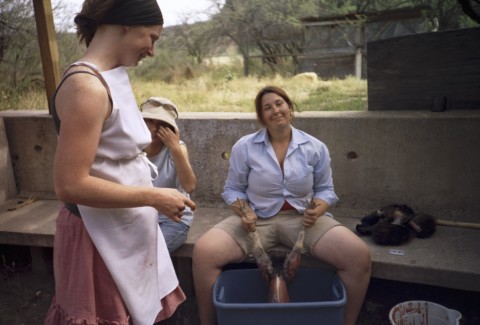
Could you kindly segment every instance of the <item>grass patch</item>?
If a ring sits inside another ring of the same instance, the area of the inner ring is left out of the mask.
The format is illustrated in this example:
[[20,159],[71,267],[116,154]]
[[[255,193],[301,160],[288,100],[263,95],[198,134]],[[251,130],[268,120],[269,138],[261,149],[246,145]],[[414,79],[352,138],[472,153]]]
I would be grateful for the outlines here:
[[167,97],[177,104],[181,111],[190,112],[254,112],[254,99],[259,89],[267,85],[276,85],[284,88],[296,103],[301,111],[360,111],[367,110],[367,82],[353,77],[328,81],[320,80],[313,81],[308,79],[296,78],[285,78],[278,76],[267,78],[245,77],[219,80],[202,76],[202,77],[183,81],[177,84],[173,84],[161,82],[148,82],[136,81],[132,82],[136,99],[140,102],[151,96],[158,96]]
[[[367,110],[367,81],[349,77],[345,79],[322,80],[298,77],[286,78],[278,75],[270,77],[239,77],[225,68],[221,71],[207,72],[197,77],[185,78],[176,82],[152,81],[133,76],[131,80],[136,100],[139,105],[149,97],[154,96],[167,97],[179,106],[180,111],[187,112],[254,112],[254,98],[259,89],[267,85],[274,85],[284,88],[291,97],[297,104],[300,111],[360,111]],[[44,109],[48,108],[46,97],[43,89],[31,90],[23,94],[2,92],[0,99],[0,110],[25,110]]]

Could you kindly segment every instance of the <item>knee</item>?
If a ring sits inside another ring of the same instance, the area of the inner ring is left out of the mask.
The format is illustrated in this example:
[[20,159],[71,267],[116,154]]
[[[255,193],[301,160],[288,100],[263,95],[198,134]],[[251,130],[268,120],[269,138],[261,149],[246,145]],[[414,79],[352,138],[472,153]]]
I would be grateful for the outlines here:
[[366,274],[370,275],[371,273],[372,262],[371,261],[371,253],[369,248],[367,244],[366,244],[362,241],[361,245],[356,246],[356,251],[354,255],[355,257],[353,261],[354,262],[359,273]]
[[225,257],[225,246],[219,238],[214,231],[209,231],[199,238],[195,243],[193,250],[192,260],[194,266],[200,266],[200,265],[213,267],[219,267],[223,266]]
[[337,266],[339,271],[344,271],[348,273],[359,277],[370,276],[371,272],[371,255],[369,247],[366,243],[359,239],[351,242],[344,250],[339,262]]
[[215,247],[213,242],[215,240],[209,238],[208,234],[205,234],[197,240],[194,245],[192,257],[193,261],[197,261],[205,259],[205,257],[211,256]]

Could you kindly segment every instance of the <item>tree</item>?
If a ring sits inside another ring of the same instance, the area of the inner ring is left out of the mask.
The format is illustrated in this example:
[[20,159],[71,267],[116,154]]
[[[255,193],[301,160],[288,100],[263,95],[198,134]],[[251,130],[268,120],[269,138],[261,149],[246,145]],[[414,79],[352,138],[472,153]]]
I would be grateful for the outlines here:
[[196,62],[199,64],[203,63],[204,58],[208,55],[211,47],[211,44],[214,39],[211,38],[211,22],[198,22],[193,24],[183,23],[180,28],[176,28],[174,31],[175,36],[174,42],[180,46],[183,46],[191,57],[195,58]]
[[219,13],[212,17],[215,34],[227,37],[236,44],[244,60],[244,72],[247,76],[249,72],[249,58],[253,54],[258,53],[262,55],[265,63],[273,69],[288,56],[295,57],[299,52],[302,42],[301,24],[299,18],[305,13],[315,8],[313,0],[279,0],[275,1],[253,0],[227,0],[223,5],[223,1],[213,0],[219,9]]
[[[463,17],[465,17],[460,6],[457,2],[462,0],[318,0],[278,0],[274,1],[260,0],[211,0],[213,5],[217,7],[219,13],[212,16],[213,27],[212,31],[215,35],[228,37],[231,41],[235,43],[244,59],[245,74],[249,74],[249,59],[253,56],[261,56],[264,62],[271,67],[273,72],[288,56],[295,63],[296,55],[301,52],[303,39],[301,19],[308,17],[321,17],[351,14],[359,14],[385,10],[429,5],[432,9],[433,15],[437,18],[439,30],[457,29],[465,26]],[[480,0],[468,0],[476,2]]]
[[42,84],[43,80],[39,52],[38,43],[36,40],[36,30],[32,0],[5,0],[0,3],[0,75],[2,75],[2,79],[1,83],[10,87],[22,89],[32,84],[32,82]]

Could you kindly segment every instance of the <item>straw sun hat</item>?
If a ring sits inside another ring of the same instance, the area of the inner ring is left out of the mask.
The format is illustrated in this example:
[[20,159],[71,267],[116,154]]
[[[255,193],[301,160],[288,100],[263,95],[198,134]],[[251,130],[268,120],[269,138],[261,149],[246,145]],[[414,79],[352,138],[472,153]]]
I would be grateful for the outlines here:
[[175,121],[178,117],[178,111],[176,105],[168,99],[163,97],[150,97],[140,106],[142,113],[143,119],[152,119],[162,121],[172,126],[173,128],[178,130],[178,127]]

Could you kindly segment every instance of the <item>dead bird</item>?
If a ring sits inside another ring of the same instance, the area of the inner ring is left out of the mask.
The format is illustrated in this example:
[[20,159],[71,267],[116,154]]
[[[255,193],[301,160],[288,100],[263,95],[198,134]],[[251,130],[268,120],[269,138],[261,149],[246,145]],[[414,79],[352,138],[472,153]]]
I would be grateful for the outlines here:
[[290,301],[288,293],[287,282],[286,270],[284,268],[284,264],[286,260],[286,256],[284,251],[277,250],[273,250],[269,251],[268,256],[270,257],[272,264],[272,273],[270,274],[269,287],[269,302],[274,303],[286,303]]
[[375,243],[382,245],[400,245],[409,241],[412,237],[425,238],[432,236],[436,229],[436,222],[434,217],[425,213],[416,213],[410,206],[403,204],[391,204],[373,212],[363,217],[360,224],[356,225],[356,232],[360,235],[371,235]]
[[288,282],[292,280],[295,274],[301,263],[301,256],[305,251],[304,244],[303,246],[305,235],[305,229],[302,229],[299,234],[295,244],[290,252],[286,256],[284,260],[283,267],[285,280]]
[[[288,254],[285,259],[283,269],[284,267],[285,273],[286,281],[291,281],[293,278],[297,269],[298,269],[301,263],[301,256],[305,251],[304,245],[305,233],[305,226],[300,231],[296,241],[292,249]],[[312,198],[308,204],[308,209],[315,209],[316,204]]]
[[437,221],[436,218],[426,213],[419,212],[408,222],[409,226],[414,230],[417,238],[427,238],[432,236],[436,230]]
[[265,251],[261,242],[260,237],[256,229],[256,227],[247,217],[246,202],[239,199],[237,199],[238,204],[240,208],[241,216],[244,223],[247,222],[249,223],[247,229],[249,229],[249,234],[251,238],[252,248],[252,254],[263,278],[268,282],[271,280],[271,276],[273,272],[273,268],[271,260],[269,255]]
[[[292,280],[297,270],[301,263],[301,255],[304,251],[304,246],[305,230],[301,229],[295,244],[290,252],[286,254],[282,251],[273,249],[267,253],[264,249],[259,235],[255,227],[249,227],[254,230],[250,232],[252,247],[252,254],[263,278],[269,283],[269,302],[276,303],[284,303],[289,302],[287,283]],[[243,216],[242,220],[246,220],[247,211],[245,206],[246,202],[238,200],[241,212]]]
[[252,254],[254,258],[262,276],[267,282],[271,282],[270,281],[274,272],[273,264],[271,258],[265,251],[261,242],[258,232],[256,230],[250,233],[252,240],[253,247]]

